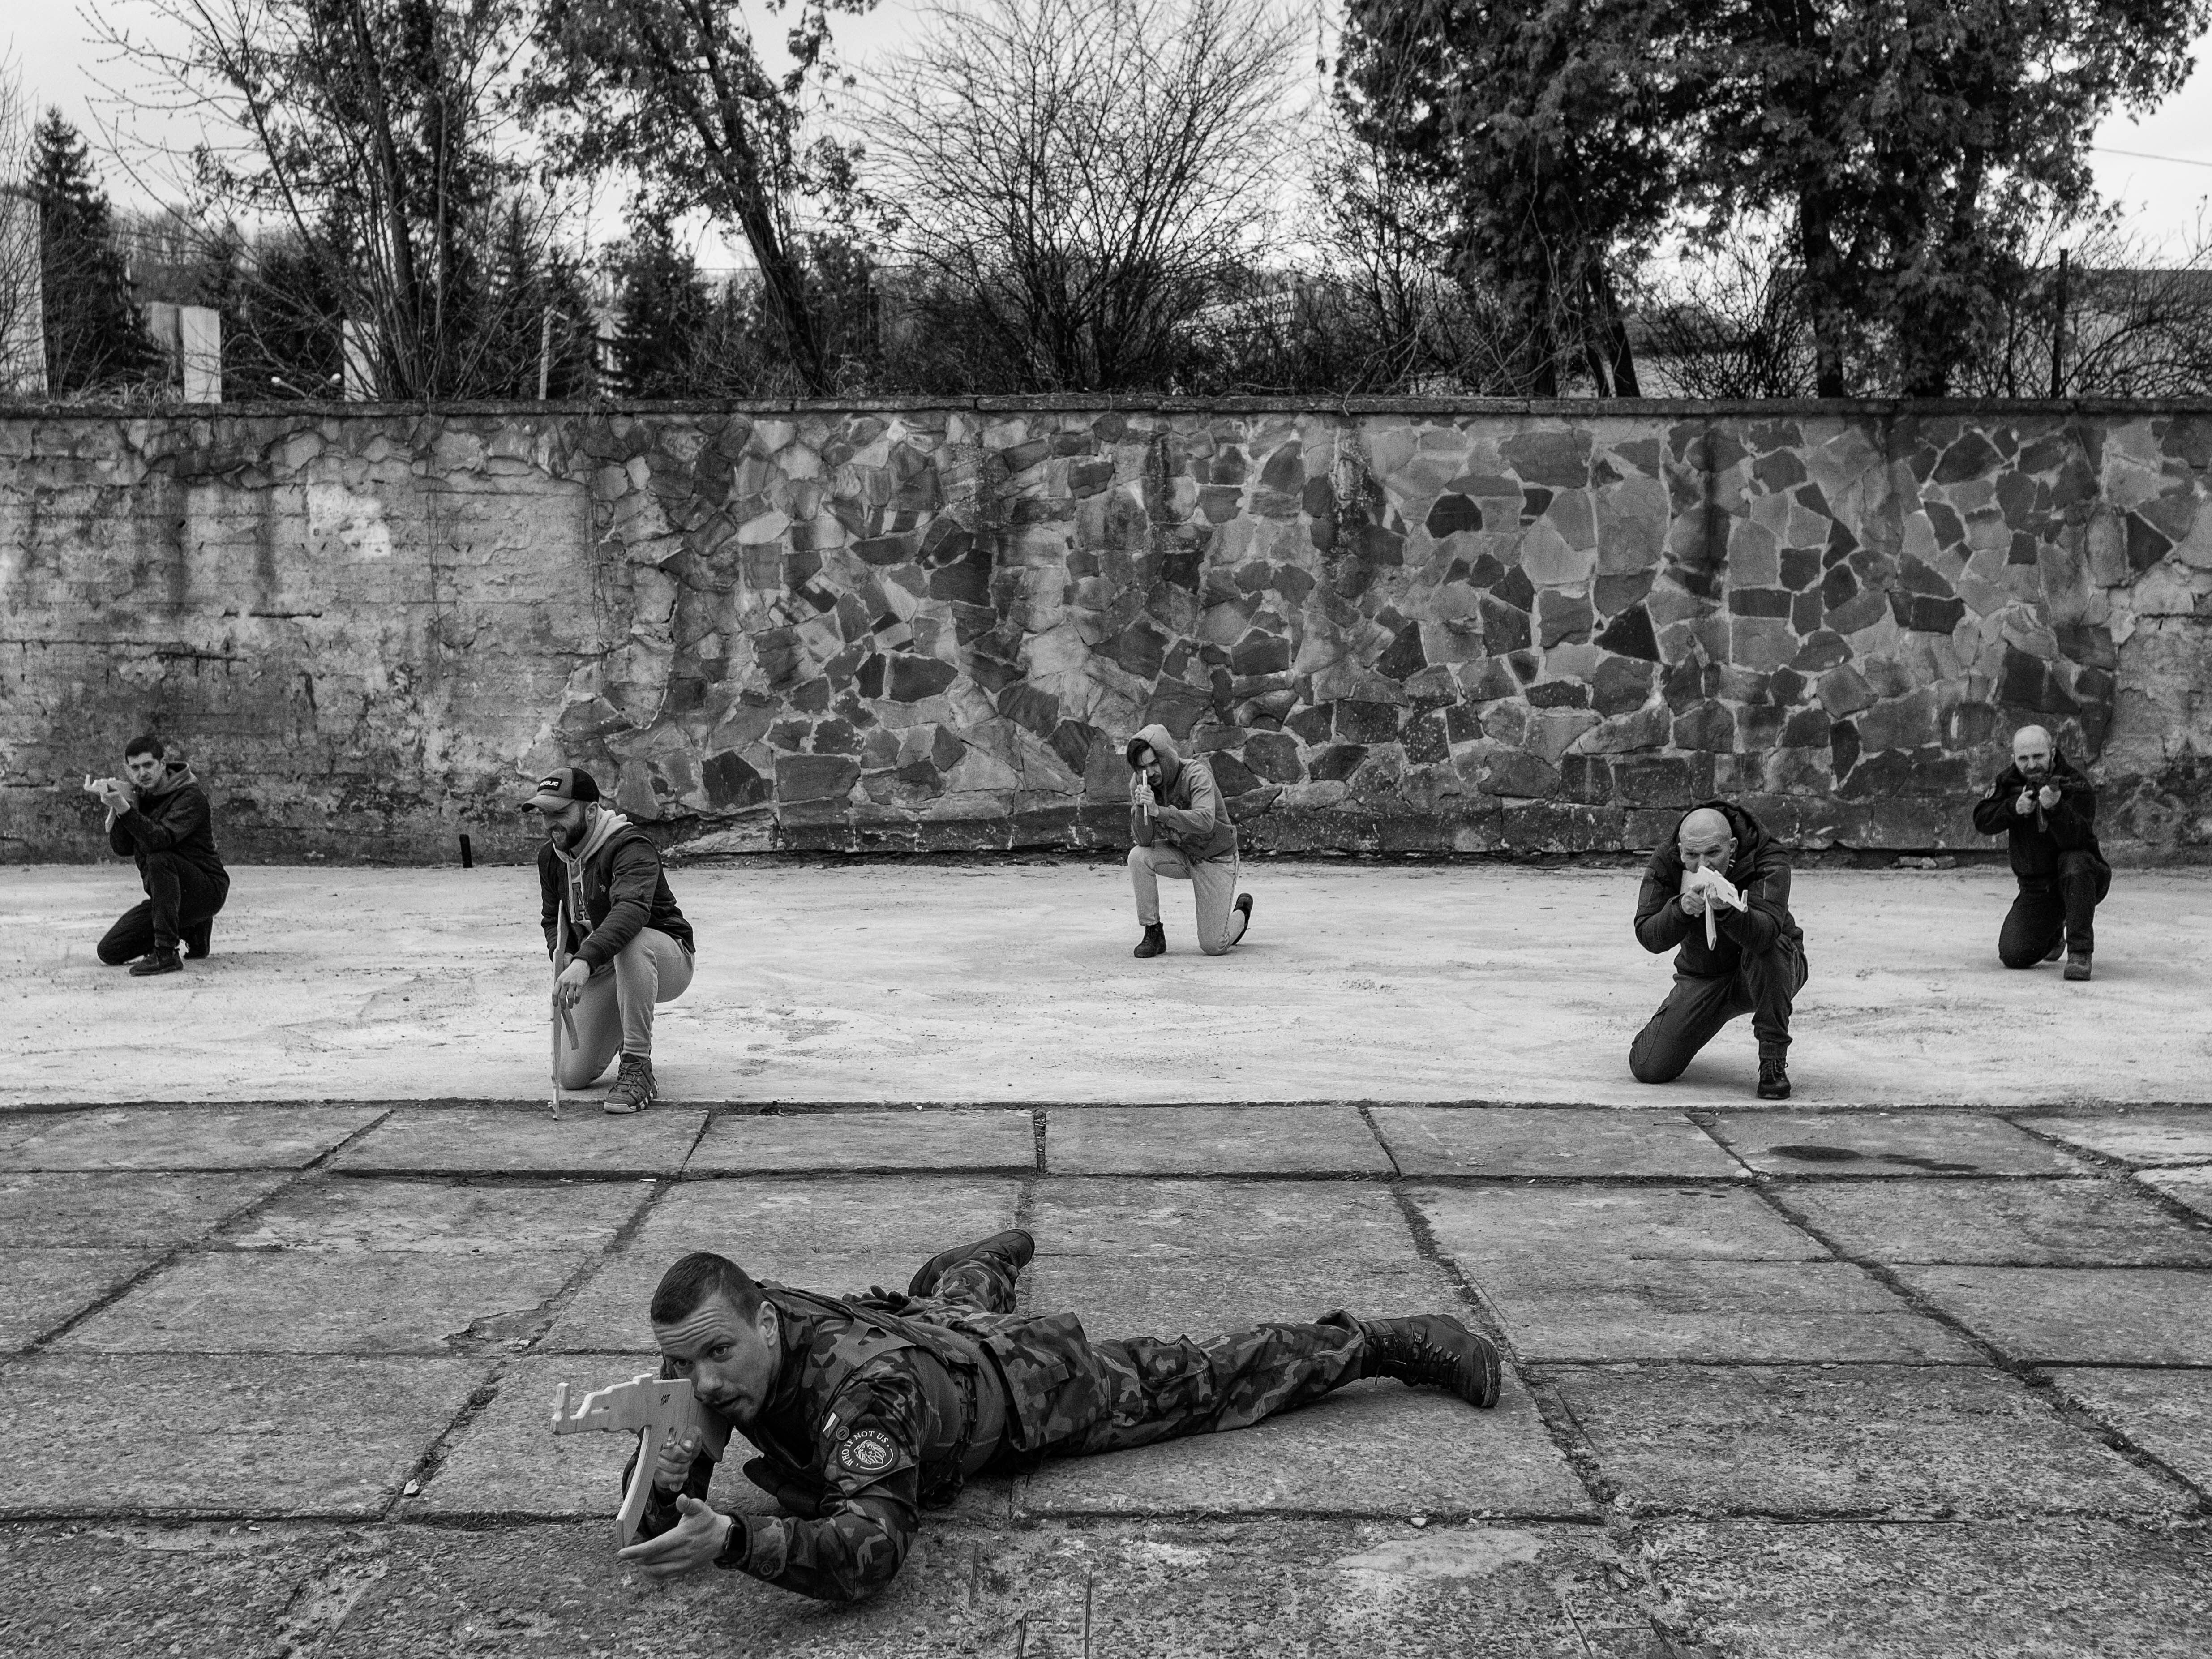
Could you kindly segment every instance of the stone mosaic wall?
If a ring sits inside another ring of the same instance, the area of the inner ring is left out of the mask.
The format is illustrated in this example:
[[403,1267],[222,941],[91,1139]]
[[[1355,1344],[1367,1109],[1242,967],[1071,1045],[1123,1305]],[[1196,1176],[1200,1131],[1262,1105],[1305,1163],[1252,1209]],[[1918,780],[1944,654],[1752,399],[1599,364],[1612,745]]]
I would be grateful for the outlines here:
[[1279,850],[1590,850],[1650,846],[1686,802],[1726,793],[1799,843],[1924,849],[1984,845],[1966,820],[2017,722],[2042,720],[2106,782],[2107,836],[2122,853],[2187,856],[2211,846],[2212,409],[1590,406],[1306,410],[1247,404],[1170,409],[275,411],[209,420],[0,417],[0,592],[8,618],[0,694],[0,843],[19,857],[93,853],[98,816],[73,785],[141,726],[181,735],[226,806],[227,839],[247,853],[448,858],[457,829],[496,854],[525,844],[503,803],[520,781],[564,758],[594,769],[627,810],[695,852],[1115,844],[1124,836],[1122,739],[1156,720],[1210,755],[1250,847]]

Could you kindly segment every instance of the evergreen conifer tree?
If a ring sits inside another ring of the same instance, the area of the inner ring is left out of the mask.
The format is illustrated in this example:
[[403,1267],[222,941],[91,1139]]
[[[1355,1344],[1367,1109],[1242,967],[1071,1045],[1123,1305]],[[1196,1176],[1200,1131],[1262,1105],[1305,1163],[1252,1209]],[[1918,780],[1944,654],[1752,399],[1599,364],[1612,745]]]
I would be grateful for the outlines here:
[[125,262],[114,232],[111,210],[82,139],[58,108],[50,108],[35,131],[29,190],[40,211],[41,270],[49,391],[58,397],[118,388],[144,380],[157,368],[158,357],[132,297]]

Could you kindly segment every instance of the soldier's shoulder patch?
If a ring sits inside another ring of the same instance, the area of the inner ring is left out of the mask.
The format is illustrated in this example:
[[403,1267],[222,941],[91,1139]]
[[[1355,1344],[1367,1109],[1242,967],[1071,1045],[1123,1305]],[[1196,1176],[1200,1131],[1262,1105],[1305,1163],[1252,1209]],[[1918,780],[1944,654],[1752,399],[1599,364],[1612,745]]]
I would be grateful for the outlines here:
[[847,1437],[837,1450],[837,1460],[842,1466],[854,1473],[865,1475],[878,1475],[889,1470],[897,1460],[897,1449],[890,1437],[881,1430],[867,1427]]

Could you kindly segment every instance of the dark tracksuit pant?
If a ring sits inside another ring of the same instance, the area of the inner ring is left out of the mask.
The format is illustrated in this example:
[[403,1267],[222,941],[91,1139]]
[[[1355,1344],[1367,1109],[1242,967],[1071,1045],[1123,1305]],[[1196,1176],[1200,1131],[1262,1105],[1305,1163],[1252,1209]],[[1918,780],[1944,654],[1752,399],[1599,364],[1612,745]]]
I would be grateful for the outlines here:
[[[1079,1455],[1128,1449],[1180,1437],[1246,1428],[1272,1415],[1311,1403],[1359,1376],[1366,1338],[1349,1315],[1339,1313],[1310,1324],[1272,1324],[1203,1340],[1146,1338],[1071,1343],[1064,1357],[1080,1387],[1055,1389],[1049,1403],[1052,1422],[1043,1455]],[[905,1316],[926,1321],[937,1303],[955,1312],[1010,1313],[1014,1311],[1016,1273],[1002,1261],[987,1258],[962,1262],[945,1273],[933,1298],[911,1304]]]
[[2100,855],[2087,850],[2061,850],[2057,855],[2057,872],[2048,878],[2020,878],[2019,891],[2002,926],[1999,945],[2001,960],[2008,968],[2022,969],[2037,965],[2064,938],[2069,951],[2083,954],[2094,952],[2094,913],[2108,892],[2112,872]]
[[213,917],[222,910],[229,890],[228,876],[212,874],[175,853],[161,851],[145,854],[144,886],[149,896],[119,916],[96,946],[100,961],[112,966],[135,960],[158,948],[176,949],[180,942],[197,956],[207,952]]
[[1750,1013],[1761,1059],[1786,1057],[1795,996],[1808,980],[1808,964],[1801,944],[1785,933],[1764,954],[1745,956],[1734,974],[1708,977],[1676,973],[1670,992],[1632,1043],[1631,1070],[1638,1081],[1653,1084],[1673,1081],[1730,1019]]

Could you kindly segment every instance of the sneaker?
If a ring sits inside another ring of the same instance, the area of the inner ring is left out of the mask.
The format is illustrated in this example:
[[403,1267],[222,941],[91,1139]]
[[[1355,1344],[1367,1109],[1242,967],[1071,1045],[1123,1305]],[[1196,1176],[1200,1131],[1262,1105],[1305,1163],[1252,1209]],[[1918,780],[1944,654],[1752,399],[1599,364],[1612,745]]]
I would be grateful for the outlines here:
[[1412,1386],[1444,1388],[1480,1409],[1490,1409],[1498,1401],[1502,1368],[1497,1349],[1486,1338],[1467,1329],[1460,1321],[1449,1316],[1431,1315],[1407,1318],[1358,1322],[1368,1345],[1361,1362],[1360,1377],[1389,1377]]
[[129,972],[131,976],[150,976],[182,971],[183,963],[175,947],[158,948],[131,966]]
[[1034,1257],[1034,1237],[1025,1231],[1012,1228],[976,1243],[953,1248],[934,1255],[916,1272],[908,1285],[907,1295],[922,1298],[933,1295],[945,1272],[960,1263],[984,1256],[995,1256],[1007,1262],[1017,1274]]
[[1791,1088],[1784,1060],[1778,1058],[1762,1058],[1759,1062],[1757,1097],[1763,1099],[1783,1100],[1790,1098]]
[[1237,942],[1249,932],[1254,908],[1253,896],[1248,892],[1239,894],[1234,902],[1233,908],[1243,915],[1243,923],[1237,936]]
[[1134,957],[1140,959],[1154,957],[1165,952],[1166,947],[1163,925],[1154,924],[1145,927],[1142,938],[1133,951]]
[[185,957],[189,959],[204,959],[210,954],[212,923],[211,917],[182,930],[181,936]]
[[2063,976],[2066,981],[2089,981],[2092,977],[2092,958],[2090,953],[2084,951],[2073,951],[2069,954]]
[[659,1095],[649,1057],[625,1053],[621,1056],[620,1067],[615,1082],[602,1103],[603,1110],[608,1114],[626,1115],[642,1112]]

